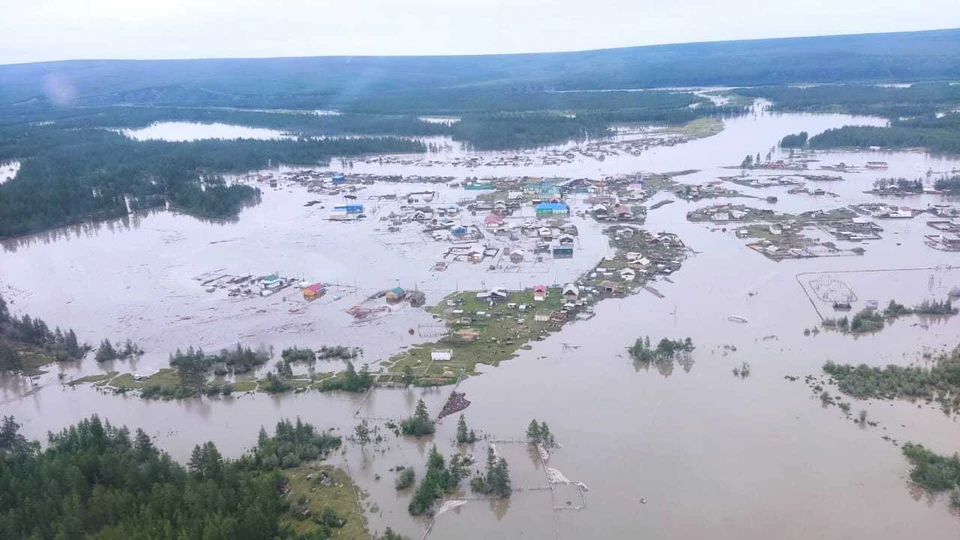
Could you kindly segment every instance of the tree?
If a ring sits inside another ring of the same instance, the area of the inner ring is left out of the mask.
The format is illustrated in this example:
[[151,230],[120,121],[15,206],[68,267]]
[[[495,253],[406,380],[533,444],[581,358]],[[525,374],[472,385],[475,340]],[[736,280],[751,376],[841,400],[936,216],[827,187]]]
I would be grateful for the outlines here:
[[420,436],[432,434],[435,430],[435,425],[429,414],[424,402],[421,398],[416,405],[414,414],[401,422],[401,432],[405,435]]
[[532,444],[538,444],[541,440],[540,427],[536,419],[533,419],[529,425],[526,433],[528,441]]
[[487,452],[487,458],[485,474],[476,476],[471,482],[471,489],[475,492],[502,498],[509,497],[512,493],[511,481],[509,475],[509,469],[506,460],[501,457],[497,457],[491,445]]
[[8,322],[9,318],[9,312],[7,304],[1,294],[0,297],[0,323]]
[[108,339],[103,339],[95,354],[95,358],[97,362],[101,362],[114,360],[118,358],[118,353]]
[[753,156],[748,154],[743,160],[741,163],[741,168],[750,168],[752,167],[754,162],[753,160]]
[[469,430],[465,421],[465,416],[461,413],[458,422],[456,439],[458,444],[469,444],[476,441],[476,435],[473,430]]
[[0,372],[5,371],[17,371],[22,370],[23,366],[18,354],[13,348],[7,345],[4,341],[0,341]]
[[370,435],[370,431],[369,426],[366,420],[362,420],[355,428],[355,436],[362,449],[367,444],[371,441]]

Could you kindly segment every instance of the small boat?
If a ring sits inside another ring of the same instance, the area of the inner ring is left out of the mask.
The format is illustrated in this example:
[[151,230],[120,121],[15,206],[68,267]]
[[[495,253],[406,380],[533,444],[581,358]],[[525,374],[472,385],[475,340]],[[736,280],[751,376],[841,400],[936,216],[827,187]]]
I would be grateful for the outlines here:
[[745,318],[740,316],[729,316],[727,319],[728,321],[740,324],[744,324],[748,322],[748,319]]

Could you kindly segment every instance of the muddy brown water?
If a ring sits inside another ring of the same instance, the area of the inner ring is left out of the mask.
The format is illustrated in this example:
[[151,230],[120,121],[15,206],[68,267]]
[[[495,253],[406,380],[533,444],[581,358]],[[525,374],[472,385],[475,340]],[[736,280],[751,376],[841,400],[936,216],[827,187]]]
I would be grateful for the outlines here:
[[[646,293],[600,303],[592,320],[575,322],[509,361],[459,385],[473,403],[464,413],[480,434],[500,439],[521,439],[531,418],[547,420],[563,447],[552,454],[547,465],[588,486],[585,510],[553,510],[580,504],[572,487],[517,492],[508,502],[472,501],[437,518],[429,538],[622,538],[644,536],[664,538],[957,538],[960,521],[945,500],[911,489],[900,448],[880,437],[919,442],[943,453],[960,451],[960,429],[934,405],[849,399],[854,414],[863,408],[878,426],[859,428],[836,407],[825,407],[802,379],[828,360],[872,364],[923,364],[922,352],[938,353],[959,344],[960,319],[902,318],[880,333],[856,338],[827,332],[805,337],[802,330],[820,322],[807,291],[823,275],[845,282],[857,295],[857,310],[868,300],[916,303],[960,284],[960,255],[932,250],[922,243],[926,217],[882,222],[884,240],[865,243],[866,255],[771,262],[713,225],[687,223],[685,212],[715,202],[740,202],[765,208],[763,201],[734,199],[671,204],[650,212],[646,228],[678,233],[695,253],[669,281],[655,283],[665,299]],[[65,365],[33,380],[15,377],[0,379],[0,411],[18,417],[27,436],[39,438],[96,412],[114,423],[143,428],[178,459],[186,459],[194,444],[211,439],[228,455],[237,455],[254,443],[259,428],[293,416],[349,434],[359,418],[401,418],[422,398],[436,414],[451,389],[382,389],[365,396],[314,393],[159,402],[105,394],[91,387],[66,388],[57,380],[114,369],[145,372],[165,365],[168,351],[192,344],[212,349],[238,342],[273,346],[339,344],[364,346],[364,362],[374,363],[425,338],[408,336],[407,328],[434,324],[423,311],[410,308],[358,325],[343,311],[370,291],[399,285],[425,290],[431,304],[452,290],[565,282],[587,269],[609,250],[598,226],[580,220],[580,249],[573,259],[506,275],[459,263],[440,273],[428,270],[444,248],[408,232],[388,237],[374,216],[365,223],[338,224],[324,220],[328,208],[302,206],[317,196],[284,184],[233,223],[211,224],[163,212],[142,216],[133,222],[90,225],[8,243],[0,255],[0,286],[15,310],[34,313],[55,325],[75,327],[88,342],[104,337],[136,339],[149,353],[134,365]],[[850,123],[879,124],[880,119],[831,116],[762,114],[727,121],[727,129],[715,137],[601,162],[586,159],[561,166],[481,169],[355,164],[353,171],[401,174],[598,176],[628,172],[702,169],[680,181],[698,184],[737,172],[719,168],[759,151],[763,154],[785,134],[805,130],[811,133]],[[433,439],[421,441],[394,438],[362,450],[351,444],[331,462],[347,467],[378,511],[368,513],[371,532],[389,527],[420,539],[429,522],[407,516],[408,493],[395,494],[392,467],[403,464],[422,469],[429,443],[452,454],[456,417],[445,418]],[[882,200],[862,193],[878,176],[920,176],[929,169],[946,172],[960,163],[920,153],[862,153],[822,153],[822,164],[888,161],[890,169],[843,174],[847,181],[822,186],[841,195],[830,199],[786,194],[786,188],[753,190],[731,185],[744,193],[779,196],[776,210],[792,212]],[[206,291],[193,277],[216,271],[240,274],[280,273],[341,284],[342,300],[326,298],[305,308],[298,291],[240,301]],[[692,338],[697,347],[689,371],[676,364],[671,371],[636,367],[624,350],[641,335]],[[543,466],[522,445],[501,444],[497,447],[509,460],[515,487],[547,487]],[[475,192],[435,188],[442,203],[474,196]],[[893,202],[922,208],[945,201],[926,195]],[[406,193],[424,186],[377,185],[369,193]],[[752,366],[748,379],[735,378],[731,370],[745,361]],[[470,451],[482,461],[486,449],[479,443]],[[745,317],[745,325],[728,321],[729,316]]]

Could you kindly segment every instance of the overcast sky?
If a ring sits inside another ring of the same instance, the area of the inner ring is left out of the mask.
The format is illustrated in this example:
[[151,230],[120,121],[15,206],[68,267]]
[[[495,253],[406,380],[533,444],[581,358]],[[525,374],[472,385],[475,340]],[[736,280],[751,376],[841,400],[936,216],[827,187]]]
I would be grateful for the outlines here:
[[0,0],[0,64],[83,58],[179,58],[344,55],[471,54],[575,50],[681,42],[913,30],[960,27],[960,0],[411,0]]

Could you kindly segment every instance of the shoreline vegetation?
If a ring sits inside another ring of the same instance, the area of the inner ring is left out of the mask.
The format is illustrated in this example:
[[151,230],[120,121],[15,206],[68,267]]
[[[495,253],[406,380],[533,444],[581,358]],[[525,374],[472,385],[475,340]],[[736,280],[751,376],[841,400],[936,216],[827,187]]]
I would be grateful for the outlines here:
[[[93,348],[88,344],[79,342],[74,330],[69,328],[65,331],[58,327],[51,331],[46,322],[39,318],[32,318],[27,314],[17,317],[11,313],[7,301],[0,294],[0,373],[11,372],[31,376],[43,373],[43,367],[60,362],[77,361],[82,360]],[[143,354],[139,346],[128,339],[118,350],[110,342],[105,339],[96,350],[95,359],[99,362],[111,360],[124,360],[134,358]]]
[[933,317],[950,317],[958,314],[958,309],[954,306],[950,298],[942,301],[935,301],[925,300],[918,305],[911,308],[892,300],[882,311],[869,307],[862,309],[850,318],[846,316],[835,318],[824,318],[821,324],[824,328],[837,330],[842,333],[859,334],[878,332],[885,328],[886,324],[908,315],[915,315]]
[[883,368],[861,364],[857,366],[827,362],[823,367],[823,371],[831,377],[832,381],[842,393],[858,399],[891,399],[922,400],[928,403],[937,401],[945,413],[960,412],[960,346],[949,353],[943,354],[935,359],[931,367],[903,367],[895,365],[889,365]]
[[301,422],[280,421],[271,436],[262,428],[255,447],[237,459],[224,458],[212,442],[196,445],[186,466],[181,464],[156,447],[145,431],[113,426],[94,416],[49,437],[47,449],[19,434],[19,424],[11,417],[4,417],[0,433],[0,480],[0,497],[7,502],[0,511],[0,536],[7,538],[71,538],[81,536],[120,538],[166,537],[170,530],[192,531],[190,538],[317,540],[332,538],[360,539],[369,537],[364,516],[359,511],[354,484],[344,472],[321,462],[342,444],[340,437]]

